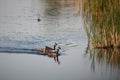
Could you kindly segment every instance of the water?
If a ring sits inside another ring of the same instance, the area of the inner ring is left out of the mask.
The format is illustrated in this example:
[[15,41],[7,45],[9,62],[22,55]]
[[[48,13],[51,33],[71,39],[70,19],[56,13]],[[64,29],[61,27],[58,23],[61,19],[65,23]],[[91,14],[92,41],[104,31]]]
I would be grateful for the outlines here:
[[[81,17],[77,15],[78,9],[79,10],[77,6],[75,5],[76,1],[69,0],[69,1],[64,2],[64,0],[61,1],[55,0],[11,0],[11,1],[7,0],[0,0],[0,80],[81,80],[119,80],[120,78],[118,74],[120,73],[119,68],[115,67],[114,68],[110,67],[107,68],[104,60],[102,66],[99,66],[99,62],[96,61],[95,64],[92,64],[93,60],[91,59],[89,54],[85,55],[87,46],[87,38],[83,28],[82,22],[82,18]],[[58,62],[53,59],[55,58],[51,58],[47,56],[41,55],[36,51],[33,49],[37,48],[46,46],[47,45],[51,47],[55,43],[53,42],[57,42],[62,49],[61,50],[61,55],[59,56],[59,60]],[[37,20],[39,17],[41,20],[39,23]],[[94,67],[92,66],[95,65]]]

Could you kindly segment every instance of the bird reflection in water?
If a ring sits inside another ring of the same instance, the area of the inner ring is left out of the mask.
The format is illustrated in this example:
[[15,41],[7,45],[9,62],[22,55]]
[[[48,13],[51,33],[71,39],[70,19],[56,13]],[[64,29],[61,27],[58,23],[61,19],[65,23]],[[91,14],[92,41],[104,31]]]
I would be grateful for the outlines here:
[[59,55],[55,56],[50,56],[52,55],[49,56],[48,54],[48,57],[53,58],[55,62],[58,62],[56,63],[60,64],[59,57]]

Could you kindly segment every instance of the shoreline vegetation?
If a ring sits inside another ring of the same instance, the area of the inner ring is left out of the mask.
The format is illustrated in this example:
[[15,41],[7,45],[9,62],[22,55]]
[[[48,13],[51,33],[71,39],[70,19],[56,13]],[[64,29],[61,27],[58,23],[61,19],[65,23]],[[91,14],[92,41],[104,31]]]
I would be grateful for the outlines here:
[[109,48],[120,48],[120,0],[85,0],[83,1],[82,2],[82,14],[84,21],[84,26],[88,39],[88,43],[92,43],[92,44],[94,48],[99,48],[97,49],[102,48],[106,49]]

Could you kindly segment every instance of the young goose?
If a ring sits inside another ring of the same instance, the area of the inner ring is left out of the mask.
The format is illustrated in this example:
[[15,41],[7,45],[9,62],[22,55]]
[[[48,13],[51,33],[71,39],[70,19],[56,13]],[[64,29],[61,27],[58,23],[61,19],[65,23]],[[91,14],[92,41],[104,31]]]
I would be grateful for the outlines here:
[[42,54],[47,54],[45,52],[45,48],[36,48],[34,49],[38,51]]
[[54,51],[56,49],[57,43],[55,43],[53,47],[53,48],[46,46],[45,49],[45,53],[48,53]]

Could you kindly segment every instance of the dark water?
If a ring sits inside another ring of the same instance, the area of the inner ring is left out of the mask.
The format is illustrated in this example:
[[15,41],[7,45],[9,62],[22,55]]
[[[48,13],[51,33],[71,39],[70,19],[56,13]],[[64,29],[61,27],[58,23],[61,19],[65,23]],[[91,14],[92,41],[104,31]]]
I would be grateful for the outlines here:
[[[108,57],[104,57],[100,58],[95,55],[94,54],[98,52],[87,50],[87,38],[83,28],[82,22],[82,18],[81,17],[77,15],[78,9],[79,10],[77,5],[76,7],[76,2],[71,0],[65,2],[64,0],[31,0],[0,0],[0,80],[118,80],[120,79],[119,74],[120,73],[119,68],[119,56],[116,62],[112,62],[116,64],[111,64],[110,61],[106,62]],[[59,57],[59,62],[56,61],[52,58],[46,57],[48,56],[39,55],[39,53],[38,52],[34,50],[34,48],[43,47],[46,45],[53,47],[52,46],[54,42],[57,42],[62,49],[60,50],[61,54]],[[42,20],[39,22],[37,21],[38,18]],[[103,52],[99,51],[102,53],[107,52],[105,51]]]

